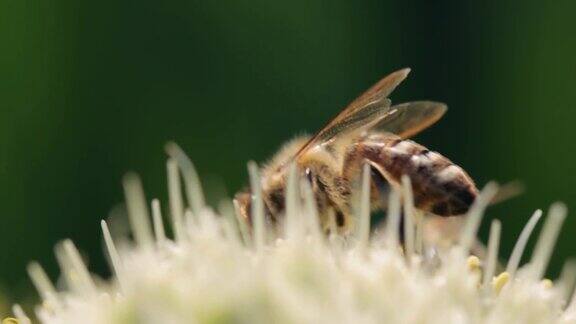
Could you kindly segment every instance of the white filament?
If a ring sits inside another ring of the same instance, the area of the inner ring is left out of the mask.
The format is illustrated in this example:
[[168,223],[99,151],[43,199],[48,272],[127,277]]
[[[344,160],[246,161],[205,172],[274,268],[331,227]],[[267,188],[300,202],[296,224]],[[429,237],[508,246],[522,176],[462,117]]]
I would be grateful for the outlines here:
[[399,239],[398,235],[400,227],[400,195],[396,190],[392,190],[389,195],[389,199],[387,215],[386,228],[385,236],[388,243],[391,247],[399,246]]
[[414,212],[415,217],[415,241],[414,246],[415,244],[414,250],[416,255],[422,255],[422,254],[425,249],[424,244],[425,244],[424,239],[424,221],[422,213],[418,212]]
[[473,244],[485,209],[488,205],[498,190],[498,186],[494,183],[488,183],[478,196],[472,205],[467,216],[467,220],[464,226],[460,239],[460,245],[463,251],[465,252],[469,251]]
[[74,272],[71,265],[70,265],[69,261],[65,256],[63,252],[62,241],[56,244],[54,250],[55,254],[61,273],[63,279],[67,289],[79,294],[83,292],[78,288],[76,282],[76,275],[72,273]]
[[530,264],[532,268],[531,271],[532,278],[537,280],[543,277],[547,267],[563,222],[567,212],[565,205],[559,203],[555,203],[550,208],[547,218],[533,252]]
[[239,244],[242,242],[240,230],[236,221],[234,207],[231,201],[227,199],[223,199],[218,203],[218,207],[217,209],[219,214],[224,217],[224,231],[226,232],[226,236],[235,242]]
[[153,225],[155,238],[159,245],[163,245],[165,243],[166,239],[165,231],[163,222],[162,217],[160,203],[158,199],[153,199],[151,204],[152,210]]
[[562,290],[562,301],[568,301],[571,295],[574,290],[574,286],[576,282],[576,260],[568,260],[563,267],[558,281],[559,285]]
[[314,194],[310,184],[306,179],[302,179],[301,184],[301,189],[303,194],[304,202],[304,208],[306,217],[303,220],[307,228],[307,232],[317,241],[321,241],[322,237],[322,234],[319,222],[319,217]]
[[86,267],[83,262],[79,253],[71,240],[65,240],[60,244],[55,249],[61,270],[65,275],[68,284],[72,290],[84,295],[93,295],[97,292],[96,287]]
[[486,264],[483,276],[483,286],[486,290],[488,288],[494,275],[498,258],[498,252],[500,239],[501,227],[501,222],[498,220],[493,220],[491,224],[490,233],[488,244],[488,252],[486,258]]
[[180,178],[179,176],[177,164],[173,159],[168,159],[167,163],[168,185],[168,190],[170,211],[172,218],[174,233],[176,241],[181,241],[185,240],[184,221],[184,207],[182,199]]
[[196,215],[200,213],[205,204],[205,200],[204,195],[199,177],[193,163],[180,147],[175,142],[169,142],[166,146],[166,150],[170,157],[172,157],[179,165],[184,178],[187,197],[193,214]]
[[413,195],[410,178],[405,175],[402,178],[402,188],[404,207],[404,222],[405,252],[408,260],[411,260],[415,250],[414,246],[415,246],[414,210],[414,204]]
[[256,163],[251,160],[248,164],[248,168],[252,193],[251,215],[252,215],[253,224],[254,241],[257,251],[261,251],[266,243],[266,230],[264,210],[264,204],[262,195],[261,184],[258,167]]
[[18,321],[18,324],[31,324],[31,322],[29,318],[23,310],[19,304],[15,304],[12,308],[14,308],[12,310]]
[[536,210],[533,214],[530,219],[524,227],[519,237],[516,242],[506,268],[506,270],[512,278],[514,277],[519,265],[528,241],[535,227],[540,219],[542,215],[542,210]]
[[127,206],[129,219],[132,231],[135,237],[137,243],[140,247],[147,248],[151,247],[153,244],[153,238],[150,225],[150,218],[142,184],[140,179],[135,173],[129,173],[124,178],[123,183]]
[[300,196],[298,191],[299,183],[299,179],[297,167],[295,163],[292,163],[288,169],[288,173],[285,200],[286,211],[285,209],[286,218],[285,220],[286,224],[287,238],[296,238],[300,237],[301,219],[300,220],[301,211],[299,206]]
[[576,291],[574,291],[571,297],[567,307],[566,306],[565,315],[566,315],[570,317],[573,317],[574,320],[576,320]]
[[57,306],[59,303],[56,290],[52,283],[43,269],[37,262],[32,262],[28,265],[27,270],[28,274],[34,286],[38,292],[44,302],[50,302]]
[[112,270],[115,275],[119,285],[120,285],[121,289],[125,289],[125,279],[123,271],[121,259],[116,248],[106,222],[103,219],[101,222],[101,226],[108,255],[110,259]]

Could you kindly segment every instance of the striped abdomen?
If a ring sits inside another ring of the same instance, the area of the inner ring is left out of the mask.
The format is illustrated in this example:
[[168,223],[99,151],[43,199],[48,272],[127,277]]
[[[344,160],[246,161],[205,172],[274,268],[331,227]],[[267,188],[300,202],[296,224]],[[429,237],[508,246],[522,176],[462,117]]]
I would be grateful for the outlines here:
[[362,148],[364,158],[372,162],[373,166],[379,170],[387,180],[399,184],[403,175],[408,175],[411,181],[414,195],[415,206],[419,209],[430,212],[437,215],[444,216],[460,215],[466,213],[475,199],[478,193],[477,189],[473,181],[465,171],[437,152],[430,151],[423,146],[409,140],[404,140],[389,134],[375,134],[368,137],[357,145]]

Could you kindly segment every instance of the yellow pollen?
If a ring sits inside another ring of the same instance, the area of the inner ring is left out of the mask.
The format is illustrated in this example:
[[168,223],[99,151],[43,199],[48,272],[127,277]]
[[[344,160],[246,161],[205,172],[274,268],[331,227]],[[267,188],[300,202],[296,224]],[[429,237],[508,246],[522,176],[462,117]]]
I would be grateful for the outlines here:
[[2,320],[2,324],[17,324],[19,323],[17,319],[11,317],[7,317]]
[[499,294],[502,289],[508,282],[510,278],[510,276],[508,272],[502,272],[497,276],[492,279],[492,283],[493,289],[496,294]]
[[553,287],[553,281],[549,279],[546,278],[541,281],[542,286],[546,289],[549,289]]
[[481,269],[481,263],[479,258],[475,256],[469,256],[467,260],[467,267],[469,271],[474,272]]

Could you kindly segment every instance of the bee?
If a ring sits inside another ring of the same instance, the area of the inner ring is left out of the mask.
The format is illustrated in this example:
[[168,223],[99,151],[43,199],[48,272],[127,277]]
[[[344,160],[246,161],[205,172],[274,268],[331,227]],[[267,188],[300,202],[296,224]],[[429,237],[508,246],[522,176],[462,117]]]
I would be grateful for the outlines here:
[[[386,199],[381,198],[393,189],[400,189],[402,176],[407,175],[411,180],[415,207],[425,213],[441,216],[465,215],[478,195],[478,190],[473,180],[463,169],[442,155],[408,139],[437,122],[447,112],[447,106],[443,103],[428,101],[415,101],[392,106],[388,96],[409,75],[410,69],[406,68],[395,72],[383,78],[352,102],[315,135],[298,137],[285,144],[261,169],[261,185],[267,223],[277,224],[285,212],[285,191],[289,167],[294,162],[302,177],[309,181],[316,201],[321,227],[327,232],[335,228],[338,233],[348,233],[353,223],[351,199],[358,188],[357,180],[365,163],[369,164],[371,171],[371,209],[376,210],[386,209]],[[251,221],[251,193],[248,188],[235,195],[235,204],[238,212],[250,225]]]

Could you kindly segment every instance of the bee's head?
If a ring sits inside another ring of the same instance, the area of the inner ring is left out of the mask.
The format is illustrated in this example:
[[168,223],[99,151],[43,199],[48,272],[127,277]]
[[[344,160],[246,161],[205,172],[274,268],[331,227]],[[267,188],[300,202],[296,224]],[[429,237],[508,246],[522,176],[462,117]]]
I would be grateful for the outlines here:
[[[262,185],[262,196],[264,204],[264,209],[266,221],[272,225],[276,223],[285,212],[286,198],[286,185],[288,174],[288,168],[284,168],[270,174],[264,174]],[[252,193],[249,187],[235,194],[234,202],[237,212],[248,224],[252,225]],[[323,192],[319,187],[319,181],[317,175],[309,168],[299,169],[300,178],[309,182],[315,196]]]
[[[264,215],[266,223],[274,226],[278,219],[278,215],[284,214],[285,210],[285,189],[283,183],[278,183],[272,187],[265,184],[262,190],[262,197],[264,205]],[[234,202],[235,208],[237,213],[250,227],[253,223],[252,207],[253,203],[252,191],[248,188],[239,192],[235,195]]]

